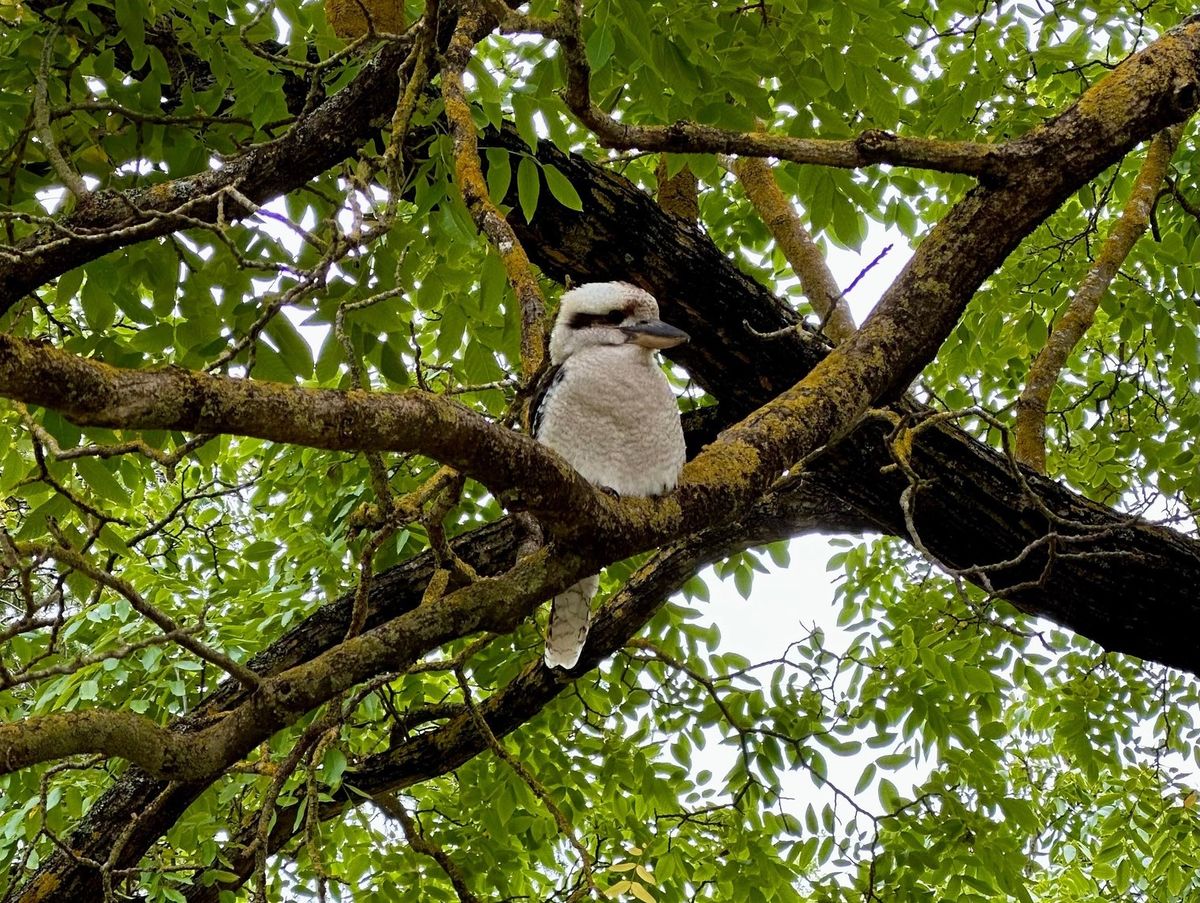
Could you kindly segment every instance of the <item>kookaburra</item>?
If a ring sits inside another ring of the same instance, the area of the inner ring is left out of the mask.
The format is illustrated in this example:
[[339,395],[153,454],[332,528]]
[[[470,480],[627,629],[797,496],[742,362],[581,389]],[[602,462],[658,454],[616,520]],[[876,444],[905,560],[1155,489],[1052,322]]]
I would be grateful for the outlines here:
[[[688,334],[660,320],[657,302],[650,294],[628,283],[589,283],[564,293],[549,342],[551,366],[543,377],[533,400],[532,429],[536,439],[561,454],[585,479],[619,495],[652,496],[674,489],[686,457],[677,401],[655,357],[655,350],[670,348],[688,340]],[[553,600],[545,648],[546,665],[570,669],[577,663],[588,632],[591,600],[598,588],[598,576],[578,582]]]

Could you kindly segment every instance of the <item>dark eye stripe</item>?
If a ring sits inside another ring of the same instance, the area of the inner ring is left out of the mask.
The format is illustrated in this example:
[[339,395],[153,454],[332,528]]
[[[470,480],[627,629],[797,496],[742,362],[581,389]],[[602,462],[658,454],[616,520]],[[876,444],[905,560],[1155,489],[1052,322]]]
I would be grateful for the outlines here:
[[580,313],[574,315],[569,322],[569,327],[573,329],[583,329],[600,325],[618,325],[631,315],[631,310],[620,308],[604,314]]
[[625,316],[619,312],[612,312],[618,316],[614,321],[613,314],[592,314],[582,313],[574,315],[568,325],[573,329],[585,329],[591,327],[613,323],[619,323]]

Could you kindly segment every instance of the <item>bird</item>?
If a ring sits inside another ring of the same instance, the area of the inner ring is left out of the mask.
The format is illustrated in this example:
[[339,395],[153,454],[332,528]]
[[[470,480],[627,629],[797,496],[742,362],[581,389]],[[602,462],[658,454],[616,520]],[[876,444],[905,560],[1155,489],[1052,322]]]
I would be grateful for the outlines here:
[[[678,403],[654,353],[689,341],[687,333],[660,319],[657,301],[651,294],[627,282],[599,282],[580,285],[563,293],[549,342],[550,365],[539,381],[531,403],[533,437],[559,454],[590,482],[618,496],[656,496],[675,488],[686,457]],[[590,603],[599,586],[598,575],[583,579],[553,599],[543,657],[548,667],[569,670],[576,666],[586,641],[591,616]]]

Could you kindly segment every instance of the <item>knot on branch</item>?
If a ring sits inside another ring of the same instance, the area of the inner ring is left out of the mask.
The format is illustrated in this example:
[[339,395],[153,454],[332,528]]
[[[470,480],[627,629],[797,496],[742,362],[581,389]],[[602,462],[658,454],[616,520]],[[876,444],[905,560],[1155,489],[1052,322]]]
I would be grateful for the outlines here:
[[856,149],[865,156],[872,157],[886,153],[899,142],[898,136],[891,132],[880,129],[873,129],[862,132],[855,140]]
[[1180,115],[1189,116],[1200,106],[1200,86],[1196,81],[1188,79],[1178,79],[1173,86],[1170,102],[1172,106]]

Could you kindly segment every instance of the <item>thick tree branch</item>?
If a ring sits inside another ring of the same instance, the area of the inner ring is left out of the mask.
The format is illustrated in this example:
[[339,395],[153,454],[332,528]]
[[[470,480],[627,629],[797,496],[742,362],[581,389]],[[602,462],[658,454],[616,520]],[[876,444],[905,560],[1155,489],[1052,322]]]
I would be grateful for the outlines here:
[[1017,402],[1015,453],[1017,460],[1041,473],[1046,473],[1045,421],[1050,395],[1071,352],[1089,329],[1105,292],[1137,241],[1149,226],[1153,206],[1166,179],[1170,160],[1179,142],[1184,125],[1180,123],[1159,133],[1153,140],[1121,213],[1078,289],[1031,365],[1025,386]]
[[589,511],[596,503],[594,489],[554,453],[525,436],[499,427],[447,397],[415,389],[392,393],[311,389],[252,379],[238,379],[180,369],[130,370],[71,355],[44,344],[0,334],[0,396],[61,411],[77,423],[126,429],[172,429],[204,434],[236,434],[333,450],[416,452],[449,464],[509,498],[517,489],[530,511],[553,522],[567,512]]
[[[124,713],[96,710],[34,717],[0,725],[0,775],[38,763],[88,751],[127,759],[154,776],[185,781],[209,779],[249,752],[253,747],[315,707],[364,680],[383,672],[404,670],[426,652],[454,638],[501,625],[512,625],[543,597],[540,590],[522,590],[522,579],[545,570],[547,554],[539,551],[521,564],[507,577],[486,579],[443,597],[437,606],[421,607],[389,623],[341,643],[316,658],[258,684],[256,692],[213,724],[168,742],[168,732],[155,727],[151,721]],[[554,593],[570,584],[579,575],[574,572],[561,579],[551,578]]]
[[[180,372],[126,373],[132,392],[112,391],[113,370],[71,361],[53,351],[35,354],[31,346],[8,338],[0,346],[0,392],[32,403],[55,404],[44,396],[56,392],[36,375],[43,360],[74,368],[98,382],[96,393],[80,392],[74,398],[118,413],[101,424],[239,433],[330,448],[389,449],[422,452],[459,468],[501,492],[525,483],[534,513],[574,512],[573,537],[589,534],[617,558],[708,526],[715,512],[735,518],[783,472],[817,448],[843,439],[871,403],[900,393],[935,353],[984,279],[1072,192],[1119,158],[1144,137],[1187,117],[1197,103],[1197,92],[1179,87],[1195,85],[1200,67],[1200,22],[1172,31],[1116,69],[1060,117],[1013,142],[1012,148],[1023,162],[1000,188],[977,187],[952,209],[925,240],[862,327],[815,366],[800,382],[754,412],[685,466],[679,490],[661,500],[625,499],[618,505],[595,496],[575,474],[551,467],[552,480],[528,464],[553,459],[527,441],[484,433],[465,411],[456,414],[443,400],[412,392],[379,398],[229,380],[222,385]],[[488,446],[464,448],[462,442],[486,438]],[[91,412],[73,409],[73,416],[96,423]],[[153,380],[156,392],[148,395],[140,380]],[[498,460],[497,450],[519,459],[515,463]]]
[[[623,647],[653,617],[664,601],[701,567],[748,547],[823,528],[822,522],[764,502],[748,520],[713,530],[661,551],[635,572],[625,586],[598,611],[581,658],[572,674],[586,674]],[[321,819],[335,818],[375,796],[404,789],[449,772],[490,747],[491,741],[480,729],[474,713],[464,712],[432,731],[418,733],[390,750],[368,756],[345,774],[344,783],[355,788],[355,792],[342,791],[321,810]],[[522,726],[571,685],[537,659],[507,685],[478,704],[478,710],[494,737],[501,738]],[[250,833],[245,833],[226,848],[223,858],[227,869],[241,876],[235,887],[251,876],[254,857],[248,852]],[[279,850],[296,835],[295,807],[280,812],[270,843],[271,851]],[[189,903],[216,903],[220,890],[232,887],[218,883],[207,888],[198,886],[188,897]]]

